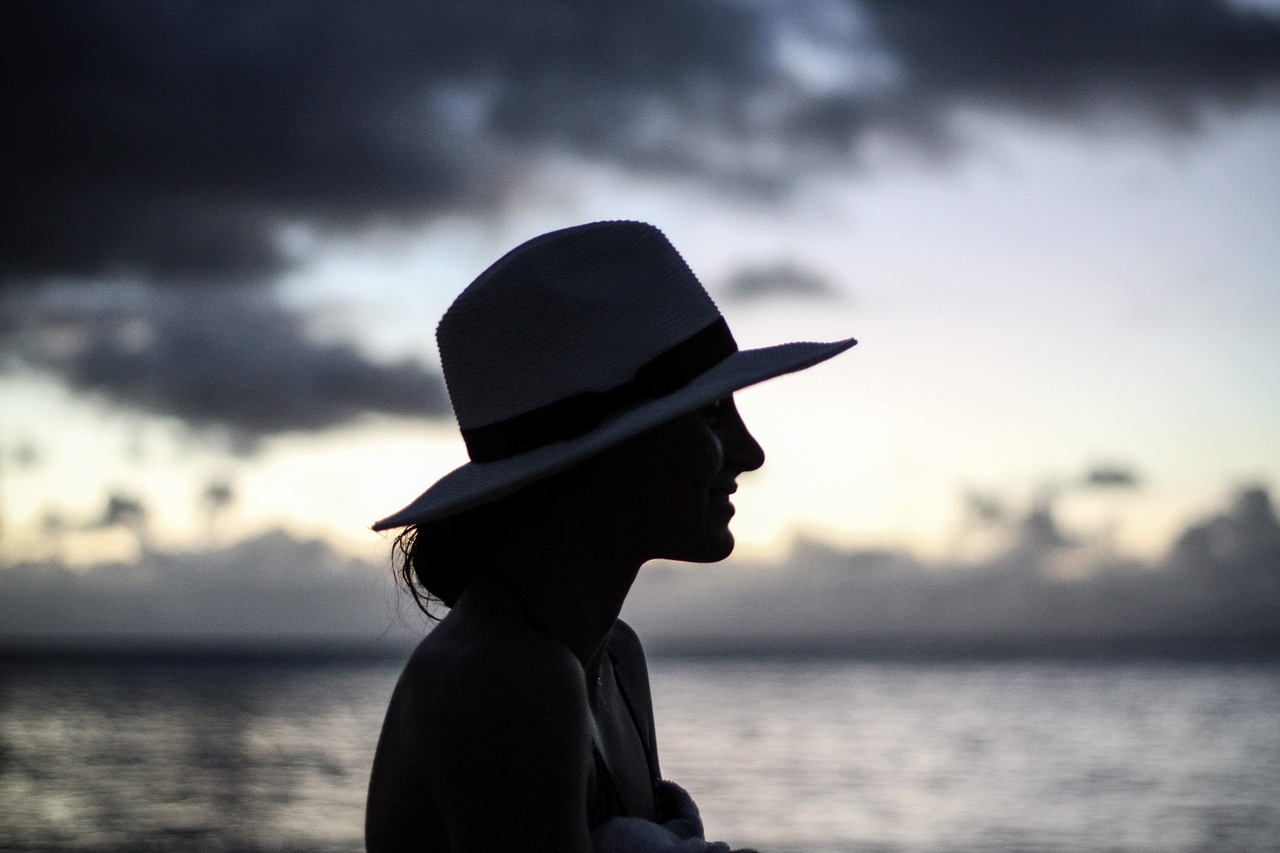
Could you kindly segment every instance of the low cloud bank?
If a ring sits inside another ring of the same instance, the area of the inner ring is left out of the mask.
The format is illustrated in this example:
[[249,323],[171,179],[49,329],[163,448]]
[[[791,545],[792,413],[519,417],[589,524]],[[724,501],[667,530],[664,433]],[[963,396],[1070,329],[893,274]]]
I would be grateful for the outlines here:
[[1267,490],[1253,487],[1237,493],[1224,510],[1187,527],[1157,566],[1107,557],[1094,561],[1086,574],[1066,576],[1059,570],[1080,546],[1058,532],[1048,508],[1038,507],[1022,520],[1016,540],[1003,554],[978,565],[927,565],[905,553],[884,551],[841,552],[816,542],[798,542],[785,562],[776,566],[717,566],[691,571],[661,566],[641,576],[625,614],[643,631],[669,647],[852,647],[886,641],[929,644],[1112,641],[1196,638],[1207,641],[1241,638],[1280,639],[1280,528]]
[[99,564],[81,572],[56,564],[24,564],[0,570],[0,644],[51,645],[93,649],[117,646],[302,645],[400,648],[426,632],[425,620],[400,604],[388,568],[341,556],[321,541],[303,541],[278,530],[224,549],[188,554],[146,553],[134,563]]
[[[1280,640],[1280,527],[1267,490],[1252,487],[1238,492],[1223,510],[1188,526],[1157,566],[1102,558],[1086,574],[1067,579],[1054,569],[1075,546],[1061,537],[1044,537],[1047,510],[1041,508],[1026,519],[1016,540],[1003,554],[979,565],[931,566],[899,551],[842,552],[815,542],[798,542],[785,563],[773,566],[732,563],[706,567],[651,566],[642,573],[624,613],[654,648],[850,648],[871,643],[1025,643],[1190,638],[1206,642],[1245,638]],[[221,550],[185,555],[149,553],[133,564],[98,565],[82,573],[51,564],[27,564],[0,570],[0,641],[30,644],[308,643],[404,649],[428,627],[392,587],[389,566],[340,557],[325,545],[275,532]]]

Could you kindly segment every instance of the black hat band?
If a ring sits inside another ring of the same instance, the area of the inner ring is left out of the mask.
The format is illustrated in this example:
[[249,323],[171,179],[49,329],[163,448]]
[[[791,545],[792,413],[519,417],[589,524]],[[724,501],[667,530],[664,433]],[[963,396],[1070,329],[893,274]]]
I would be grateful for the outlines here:
[[608,389],[578,393],[495,423],[460,430],[473,463],[495,462],[557,442],[576,438],[593,430],[613,414],[670,394],[685,386],[739,349],[722,316],[691,336],[662,352],[642,365],[630,380]]

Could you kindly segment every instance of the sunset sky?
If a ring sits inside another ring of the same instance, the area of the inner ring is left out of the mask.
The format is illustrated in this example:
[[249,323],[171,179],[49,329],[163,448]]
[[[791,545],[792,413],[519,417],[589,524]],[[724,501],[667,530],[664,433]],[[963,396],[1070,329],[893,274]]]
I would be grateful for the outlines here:
[[142,549],[199,550],[280,528],[370,559],[386,555],[387,539],[366,529],[465,459],[438,376],[433,327],[452,297],[507,248],[547,230],[596,219],[643,219],[664,229],[723,309],[741,345],[858,336],[857,349],[816,369],[741,392],[738,406],[770,457],[763,471],[744,477],[734,527],[746,555],[776,554],[797,534],[845,547],[898,546],[925,556],[982,554],[993,523],[1051,505],[1064,530],[1121,553],[1153,558],[1183,526],[1243,485],[1280,483],[1280,11],[1271,3],[1086,0],[1071,3],[710,0],[533,5],[487,0],[436,4],[214,3],[6,4],[0,16],[10,126],[0,287],[0,561],[130,559]]

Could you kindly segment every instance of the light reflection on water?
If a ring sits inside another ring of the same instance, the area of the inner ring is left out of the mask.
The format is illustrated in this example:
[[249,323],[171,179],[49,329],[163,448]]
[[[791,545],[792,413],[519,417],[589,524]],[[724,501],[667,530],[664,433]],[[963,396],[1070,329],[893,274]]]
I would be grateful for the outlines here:
[[734,842],[750,841],[770,850],[1012,851],[1271,851],[1280,849],[1280,667],[1236,665],[1008,663],[989,664],[776,663],[685,664],[655,677],[664,772],[696,789],[708,826],[732,828]]
[[5,672],[0,724],[0,848],[45,847],[94,850],[360,849],[364,788],[385,701],[396,674],[395,666],[242,665],[201,663],[194,666],[149,664],[69,665],[11,667]]
[[[776,851],[868,850],[937,853],[944,851],[1267,851],[1280,849],[1280,758],[1280,667],[1273,665],[1019,662],[943,664],[830,661],[657,661],[652,666],[664,771],[696,794],[712,836]],[[0,849],[90,851],[359,850],[368,768],[384,705],[398,672],[397,664],[228,664],[0,664]]]

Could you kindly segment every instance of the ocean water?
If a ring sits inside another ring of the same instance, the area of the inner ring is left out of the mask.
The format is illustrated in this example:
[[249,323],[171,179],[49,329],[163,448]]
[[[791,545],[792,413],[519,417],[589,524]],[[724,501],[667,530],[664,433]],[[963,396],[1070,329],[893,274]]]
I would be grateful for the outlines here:
[[[1280,666],[1274,663],[994,661],[968,662],[661,658],[651,662],[663,769],[699,800],[710,836],[768,851],[880,851],[884,853],[1160,851],[1280,851]],[[384,704],[399,670],[395,662],[113,662],[0,663],[0,849],[19,851],[359,851],[365,784]]]

